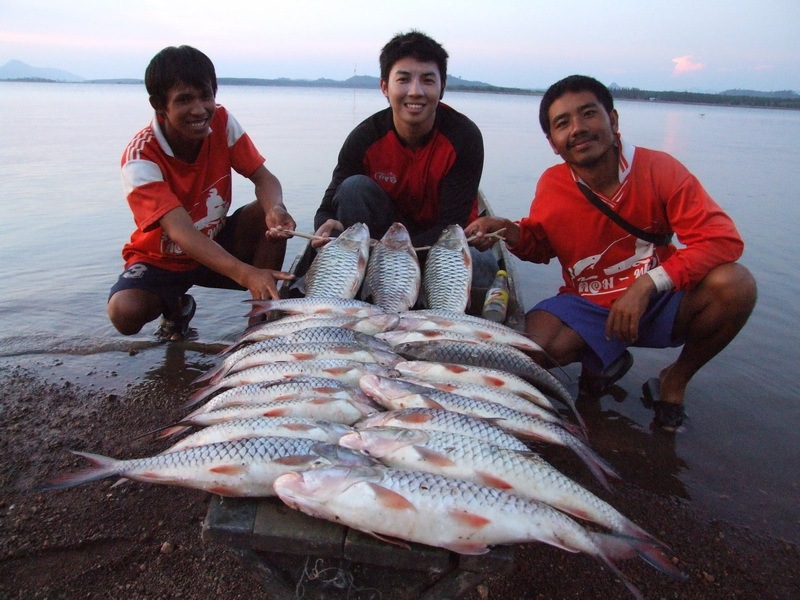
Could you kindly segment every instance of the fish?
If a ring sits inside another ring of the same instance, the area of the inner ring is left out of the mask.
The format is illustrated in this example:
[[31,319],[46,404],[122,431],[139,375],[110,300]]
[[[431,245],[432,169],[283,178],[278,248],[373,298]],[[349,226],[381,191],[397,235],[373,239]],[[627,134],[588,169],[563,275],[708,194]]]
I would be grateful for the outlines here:
[[351,425],[364,417],[379,412],[373,407],[344,399],[321,396],[305,396],[296,398],[260,403],[238,405],[207,411],[183,418],[175,424],[164,429],[161,435],[168,437],[181,433],[193,426],[206,427],[229,421],[261,417],[300,417],[324,420]]
[[37,489],[41,491],[63,489],[112,477],[119,477],[145,482],[192,488],[230,497],[251,497],[274,496],[273,483],[278,476],[292,470],[307,469],[334,464],[330,457],[336,456],[337,465],[342,460],[345,464],[366,465],[374,462],[367,457],[341,447],[331,448],[314,439],[275,437],[254,437],[233,441],[215,443],[142,458],[120,460],[97,454],[78,451],[72,452],[90,461],[93,465],[82,471],[60,475]]
[[414,384],[406,381],[369,374],[361,377],[359,383],[362,390],[386,409],[393,410],[416,407],[444,409],[467,414],[478,417],[493,419],[494,423],[516,435],[568,448],[579,457],[603,486],[610,489],[606,475],[621,479],[615,469],[592,450],[585,442],[556,423],[549,422],[493,402],[483,401]]
[[518,438],[494,424],[492,420],[475,417],[462,413],[441,409],[419,408],[404,409],[383,411],[361,419],[353,424],[354,429],[359,430],[382,426],[412,429],[440,431],[459,434],[479,439],[503,448],[525,452],[530,450],[526,444]]
[[395,314],[378,314],[365,317],[361,317],[326,315],[304,315],[300,314],[287,317],[257,325],[247,330],[234,342],[222,350],[222,355],[232,352],[243,344],[271,339],[277,337],[292,335],[304,329],[324,327],[336,327],[348,329],[370,335],[392,329],[399,323],[399,316]]
[[539,456],[530,452],[520,452],[500,447],[485,441],[453,432],[412,430],[384,426],[349,432],[342,436],[338,443],[346,448],[361,451],[390,467],[431,472],[493,487],[527,498],[547,503],[571,515],[601,525],[618,534],[640,538],[660,544],[656,539],[609,504],[560,472]]
[[254,418],[236,419],[205,427],[175,443],[163,453],[173,452],[193,447],[226,441],[233,441],[250,437],[287,437],[311,439],[332,444],[336,444],[342,436],[353,431],[351,427],[340,423],[318,419],[299,417],[252,417]]
[[373,363],[366,363],[341,359],[329,359],[327,360],[305,360],[277,362],[249,368],[229,375],[214,384],[200,388],[190,395],[188,401],[184,404],[184,408],[190,407],[200,402],[218,391],[249,384],[284,380],[295,377],[319,377],[335,379],[356,386],[361,375],[368,373],[396,376],[398,371]]
[[536,386],[515,375],[495,369],[451,363],[443,363],[423,361],[404,361],[396,364],[393,368],[403,376],[408,376],[431,382],[459,385],[460,384],[473,383],[514,394],[548,409],[554,409],[553,404],[546,397],[542,400],[543,394]]
[[255,353],[272,349],[290,344],[301,346],[312,343],[325,344],[357,345],[366,349],[373,349],[383,352],[392,352],[389,344],[370,335],[340,327],[313,327],[299,330],[289,334],[246,344],[225,354],[219,356],[215,365],[199,376],[192,383],[194,384],[217,381],[233,369],[234,365],[238,365],[238,371],[243,367],[241,361]]
[[464,340],[434,340],[425,342],[408,342],[392,346],[395,352],[410,359],[433,362],[450,363],[491,368],[516,375],[531,383],[546,393],[550,393],[567,405],[582,429],[586,431],[585,423],[577,410],[573,398],[558,380],[522,351],[504,344]]
[[306,274],[306,287],[305,298],[335,298],[352,299],[356,296],[365,276],[370,249],[370,237],[368,227],[362,223],[356,223],[321,248],[315,257]]
[[663,572],[675,578],[684,578],[659,547],[644,540],[608,533],[591,532],[566,514],[544,503],[523,498],[502,490],[436,474],[385,467],[353,467],[333,466],[299,472],[286,473],[275,480],[274,489],[279,498],[290,507],[315,517],[331,521],[378,536],[387,536],[443,548],[462,554],[481,554],[489,551],[490,545],[541,542],[572,552],[583,552],[599,560],[624,583],[636,598],[641,599],[642,595],[617,566],[615,562],[639,555]]
[[211,398],[184,418],[189,418],[201,413],[239,405],[254,404],[262,404],[282,400],[313,397],[324,397],[349,400],[361,404],[372,405],[372,400],[355,385],[349,385],[341,381],[329,378],[297,376],[285,379],[267,381],[259,383],[242,385],[229,388]]
[[415,305],[419,294],[421,282],[421,271],[419,262],[408,232],[402,223],[394,222],[378,243],[372,248],[366,271],[362,298],[371,298],[374,304],[389,312],[403,312]]
[[464,312],[468,306],[471,292],[472,272],[472,259],[465,234],[459,225],[450,225],[445,228],[429,251],[425,261],[422,286],[425,305],[431,309],[441,309],[459,312]]
[[355,299],[308,297],[299,298],[261,299],[250,299],[244,301],[250,303],[254,306],[245,316],[252,317],[275,312],[286,314],[305,314],[364,317],[379,314],[384,314],[386,311],[378,305]]
[[[467,382],[434,382],[406,375],[402,375],[399,379],[415,384],[433,388],[445,393],[452,393],[480,400],[497,403],[519,411],[560,425],[574,434],[583,436],[584,432],[580,428],[565,420],[550,408],[543,407],[541,402],[532,402],[510,392],[480,384]],[[542,395],[544,404],[549,401]]]
[[221,370],[209,376],[195,381],[205,381],[209,384],[216,383],[226,376],[246,369],[276,362],[289,361],[334,359],[338,358],[361,362],[372,362],[385,366],[391,366],[403,360],[400,356],[389,350],[378,349],[377,340],[373,347],[365,347],[358,343],[315,342],[299,343],[290,342],[263,346],[257,350],[243,353],[239,358],[228,363],[226,370]]
[[543,352],[541,346],[525,335],[508,326],[479,317],[450,311],[413,310],[400,313],[400,321],[395,330],[409,330],[414,331],[435,330],[463,334],[480,341],[488,341],[507,344],[527,352]]

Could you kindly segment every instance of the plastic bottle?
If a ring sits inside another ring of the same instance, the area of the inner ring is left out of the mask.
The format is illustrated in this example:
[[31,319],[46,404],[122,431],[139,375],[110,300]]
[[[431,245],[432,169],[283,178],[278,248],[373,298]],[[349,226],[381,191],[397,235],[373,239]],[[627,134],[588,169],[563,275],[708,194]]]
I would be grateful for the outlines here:
[[505,321],[508,307],[509,297],[508,273],[503,269],[497,271],[494,280],[486,295],[482,311],[483,318],[495,322],[501,323]]

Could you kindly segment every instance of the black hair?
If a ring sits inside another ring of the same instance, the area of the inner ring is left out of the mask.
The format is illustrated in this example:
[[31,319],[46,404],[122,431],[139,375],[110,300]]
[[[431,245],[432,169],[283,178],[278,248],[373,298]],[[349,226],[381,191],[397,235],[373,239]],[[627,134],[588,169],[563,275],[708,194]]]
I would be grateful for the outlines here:
[[576,93],[586,91],[593,93],[608,113],[614,109],[613,98],[609,89],[603,84],[592,77],[581,75],[571,75],[555,83],[549,87],[543,96],[539,108],[539,119],[540,125],[545,134],[550,136],[549,109],[556,100],[567,93]]
[[439,70],[443,91],[446,83],[448,54],[443,46],[422,32],[416,30],[412,30],[406,33],[397,34],[382,48],[379,59],[380,69],[380,77],[382,81],[388,81],[391,70],[394,64],[403,58],[410,57],[422,62],[435,62]]
[[217,81],[213,63],[204,53],[190,46],[182,45],[178,47],[171,46],[164,48],[152,58],[145,72],[145,85],[148,93],[158,106],[166,105],[169,90],[177,84],[181,83],[202,89],[210,85],[215,97],[217,90]]

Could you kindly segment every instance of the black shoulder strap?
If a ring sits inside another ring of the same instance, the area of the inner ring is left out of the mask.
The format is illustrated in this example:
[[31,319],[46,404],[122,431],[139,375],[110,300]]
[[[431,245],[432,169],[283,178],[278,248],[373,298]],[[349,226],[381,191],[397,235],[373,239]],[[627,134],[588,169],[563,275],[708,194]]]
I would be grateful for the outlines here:
[[604,202],[587,186],[581,182],[577,182],[579,189],[587,199],[591,203],[618,225],[630,233],[638,238],[651,243],[657,246],[665,246],[670,244],[672,240],[672,233],[666,234],[658,234],[644,231],[627,221],[614,211]]

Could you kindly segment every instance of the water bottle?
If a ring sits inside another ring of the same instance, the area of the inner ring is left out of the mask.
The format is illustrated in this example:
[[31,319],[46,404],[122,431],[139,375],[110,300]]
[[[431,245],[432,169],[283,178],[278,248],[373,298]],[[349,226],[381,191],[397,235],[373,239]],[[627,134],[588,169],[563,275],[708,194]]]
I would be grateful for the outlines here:
[[499,269],[496,274],[492,285],[487,292],[482,310],[482,317],[493,322],[503,323],[506,317],[509,299],[509,294],[508,273],[503,269]]

